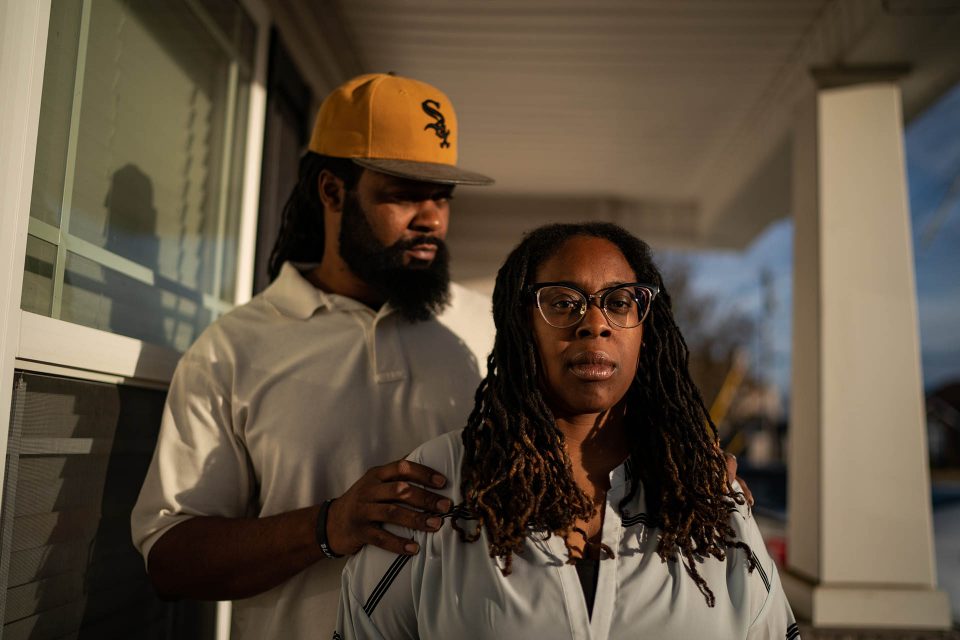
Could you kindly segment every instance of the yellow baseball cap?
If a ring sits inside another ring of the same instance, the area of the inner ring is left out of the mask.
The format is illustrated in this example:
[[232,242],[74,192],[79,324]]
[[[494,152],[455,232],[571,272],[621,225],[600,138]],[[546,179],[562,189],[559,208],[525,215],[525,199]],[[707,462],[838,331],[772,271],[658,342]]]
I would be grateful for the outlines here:
[[367,74],[351,79],[333,91],[322,103],[308,149],[324,155],[351,159],[358,165],[391,175],[426,182],[445,184],[488,185],[494,182],[491,177],[457,168],[457,118],[449,98],[441,91],[427,83],[391,74]]

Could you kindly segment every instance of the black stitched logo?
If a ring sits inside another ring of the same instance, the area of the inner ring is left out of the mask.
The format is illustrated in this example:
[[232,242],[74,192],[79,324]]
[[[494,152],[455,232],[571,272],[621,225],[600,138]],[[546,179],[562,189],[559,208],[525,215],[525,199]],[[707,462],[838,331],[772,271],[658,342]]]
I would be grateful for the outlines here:
[[436,121],[425,125],[424,130],[433,129],[437,137],[441,139],[440,148],[449,148],[450,144],[447,139],[451,132],[446,127],[444,115],[439,111],[440,103],[434,100],[427,99],[422,104],[422,110]]

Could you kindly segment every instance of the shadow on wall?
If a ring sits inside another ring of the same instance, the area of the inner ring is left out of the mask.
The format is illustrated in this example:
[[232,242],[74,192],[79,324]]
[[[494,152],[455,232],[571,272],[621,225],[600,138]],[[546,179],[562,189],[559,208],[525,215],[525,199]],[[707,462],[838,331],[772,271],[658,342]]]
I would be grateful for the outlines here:
[[[103,265],[83,258],[72,267],[69,261],[64,277],[63,319],[180,351],[184,351],[211,320],[211,311],[204,307],[204,294],[160,273],[161,248],[153,182],[136,164],[128,163],[113,173],[104,203],[106,209],[104,249],[121,259],[105,257]],[[176,247],[176,258],[181,265],[175,271],[182,274],[186,263],[197,262],[184,245]]]
[[[104,204],[107,209],[107,238],[105,249],[146,267],[156,273],[159,266],[159,239],[156,234],[157,219],[152,182],[149,177],[134,164],[128,164],[114,172]],[[165,344],[164,334],[161,293],[156,287],[145,291],[140,286],[130,290],[131,279],[112,270],[104,270],[104,287],[113,299],[110,311],[110,328],[112,332],[150,342]]]

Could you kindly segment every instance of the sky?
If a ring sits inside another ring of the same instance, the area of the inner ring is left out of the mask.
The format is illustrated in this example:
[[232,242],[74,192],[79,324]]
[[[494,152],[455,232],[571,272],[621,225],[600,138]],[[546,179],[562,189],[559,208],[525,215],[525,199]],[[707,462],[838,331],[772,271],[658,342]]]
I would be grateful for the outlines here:
[[[924,388],[929,392],[950,381],[960,382],[960,84],[906,126],[905,145],[911,212]],[[778,386],[784,399],[789,396],[790,366],[793,225],[791,220],[785,219],[771,224],[743,252],[698,252],[680,253],[690,264],[693,289],[707,294],[722,291],[718,311],[738,310],[753,319],[762,330],[750,346],[753,371]],[[765,270],[769,273],[770,313],[764,313],[762,275]]]

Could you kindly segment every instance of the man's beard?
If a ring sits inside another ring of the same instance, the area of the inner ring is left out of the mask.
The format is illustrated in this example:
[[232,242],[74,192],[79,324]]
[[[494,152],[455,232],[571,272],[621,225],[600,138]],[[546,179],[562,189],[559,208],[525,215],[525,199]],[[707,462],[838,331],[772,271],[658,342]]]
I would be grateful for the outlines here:
[[[349,191],[345,194],[339,238],[340,255],[353,272],[372,288],[407,320],[413,322],[426,320],[443,309],[449,303],[449,255],[446,245],[441,239],[425,235],[400,241],[386,247],[376,238],[367,218],[354,192]],[[429,263],[413,259],[408,266],[403,264],[404,253],[417,245],[432,245],[436,247],[434,259]]]

